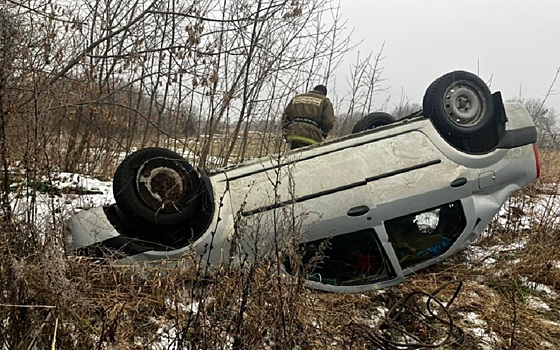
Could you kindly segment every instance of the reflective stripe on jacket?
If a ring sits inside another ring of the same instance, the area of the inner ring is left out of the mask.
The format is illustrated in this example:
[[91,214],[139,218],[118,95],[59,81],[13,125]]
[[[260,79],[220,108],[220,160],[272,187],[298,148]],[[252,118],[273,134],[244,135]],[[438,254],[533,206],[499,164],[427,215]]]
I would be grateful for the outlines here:
[[287,141],[295,141],[302,142],[308,144],[313,144],[317,143],[317,141],[313,139],[308,138],[296,135],[288,135],[287,137]]

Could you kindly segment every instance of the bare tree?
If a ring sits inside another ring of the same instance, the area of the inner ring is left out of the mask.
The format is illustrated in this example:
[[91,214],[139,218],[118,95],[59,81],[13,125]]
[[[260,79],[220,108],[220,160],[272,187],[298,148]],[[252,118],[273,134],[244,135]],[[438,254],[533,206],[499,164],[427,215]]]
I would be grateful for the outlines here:
[[[305,2],[280,0],[244,1],[208,0],[195,2],[138,0],[134,2],[101,0],[59,4],[44,0],[32,0],[25,3],[12,3],[10,15],[18,17],[27,36],[21,42],[26,49],[16,62],[20,87],[11,89],[18,104],[13,115],[4,119],[21,129],[26,136],[25,157],[31,163],[55,162],[62,170],[87,172],[110,176],[114,168],[115,158],[141,147],[156,145],[180,150],[204,167],[208,167],[213,156],[221,155],[219,165],[265,154],[281,145],[276,129],[277,120],[288,98],[295,93],[310,89],[308,85],[329,80],[345,53],[350,50],[348,35],[344,34],[339,5],[335,2],[314,0]],[[252,128],[267,119],[267,126],[259,141],[264,147],[249,147]],[[198,132],[187,140],[182,132],[188,117],[190,129]]]
[[9,188],[10,184],[9,171],[9,153],[8,146],[9,142],[8,137],[9,120],[8,91],[8,80],[12,77],[13,69],[14,54],[17,50],[16,43],[20,34],[17,29],[17,23],[10,14],[4,7],[0,7],[0,165],[2,168],[2,183],[1,190],[2,194],[1,199],[2,219],[9,220],[11,217],[11,207],[9,199]]
[[383,80],[381,62],[383,59],[383,46],[376,55],[371,52],[362,58],[359,50],[356,57],[356,62],[350,66],[350,73],[347,78],[347,82],[349,86],[349,93],[342,98],[341,102],[346,108],[346,112],[340,114],[338,121],[331,134],[338,136],[350,133],[353,127],[358,120],[365,115],[375,111],[383,111],[387,106],[374,107],[375,103],[374,96],[386,90],[382,86]]
[[558,149],[560,146],[559,141],[560,125],[558,120],[559,116],[557,111],[552,108],[548,108],[543,104],[544,100],[535,98],[525,99],[520,99],[516,98],[509,101],[521,102],[532,117],[538,132],[538,136],[537,143],[540,149]]
[[510,100],[522,103],[531,115],[532,116],[538,131],[538,146],[544,149],[559,149],[560,147],[559,138],[560,128],[558,112],[552,108],[547,108],[546,103],[550,95],[555,94],[555,85],[560,74],[560,66],[556,71],[551,83],[543,99],[531,98],[527,99],[519,96]]

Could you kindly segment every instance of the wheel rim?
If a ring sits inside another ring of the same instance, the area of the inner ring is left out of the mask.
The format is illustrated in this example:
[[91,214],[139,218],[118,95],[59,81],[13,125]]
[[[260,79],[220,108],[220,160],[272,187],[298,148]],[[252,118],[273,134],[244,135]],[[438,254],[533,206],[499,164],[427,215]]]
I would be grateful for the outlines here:
[[483,102],[483,97],[479,89],[465,82],[457,82],[449,86],[445,92],[445,99],[444,104],[447,117],[454,123],[463,127],[471,127],[476,125],[483,119],[485,111],[485,105]]
[[142,164],[137,174],[137,187],[139,196],[144,203],[157,212],[168,213],[179,212],[184,207],[186,187],[185,179],[188,179],[187,172],[178,165],[176,169],[168,166],[162,166],[160,159],[156,158],[147,161]]

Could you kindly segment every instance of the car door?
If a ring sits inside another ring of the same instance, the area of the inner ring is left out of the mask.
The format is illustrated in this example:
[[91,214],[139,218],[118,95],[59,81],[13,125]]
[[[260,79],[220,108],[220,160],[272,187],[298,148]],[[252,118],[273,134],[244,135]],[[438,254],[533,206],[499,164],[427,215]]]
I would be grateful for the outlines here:
[[291,231],[298,230],[299,241],[309,241],[323,239],[372,227],[372,221],[378,221],[372,194],[367,189],[364,168],[356,165],[357,160],[352,149],[344,145],[331,148],[326,147],[308,152],[293,153],[282,159],[260,160],[240,169],[231,169],[227,174],[231,205],[238,220],[239,235],[250,255],[265,253],[272,247],[288,237]]

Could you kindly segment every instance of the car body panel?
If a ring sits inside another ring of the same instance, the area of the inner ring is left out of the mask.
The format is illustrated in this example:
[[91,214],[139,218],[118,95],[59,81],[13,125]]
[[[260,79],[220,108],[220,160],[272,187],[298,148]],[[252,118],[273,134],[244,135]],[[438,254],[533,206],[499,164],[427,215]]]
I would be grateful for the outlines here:
[[107,218],[102,207],[96,207],[89,210],[83,211],[73,217],[67,223],[68,233],[72,232],[81,234],[67,235],[67,239],[73,249],[78,249],[84,247],[116,237],[121,236],[110,223]]

